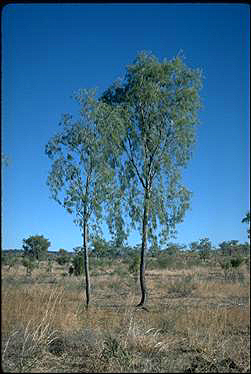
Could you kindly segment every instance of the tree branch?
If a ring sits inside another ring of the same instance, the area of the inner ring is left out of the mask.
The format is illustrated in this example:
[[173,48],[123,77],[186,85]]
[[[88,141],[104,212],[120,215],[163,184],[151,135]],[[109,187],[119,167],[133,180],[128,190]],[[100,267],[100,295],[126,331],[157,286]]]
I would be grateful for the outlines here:
[[130,142],[130,138],[128,135],[127,138],[129,142],[130,150],[130,155],[129,153],[123,141],[123,144],[122,142],[123,147],[127,154],[130,162],[131,162],[137,174],[139,179],[140,179],[140,183],[141,182],[143,187],[146,188],[146,184],[145,184],[143,179],[140,174],[136,164],[133,157],[131,149],[132,149],[131,140]]

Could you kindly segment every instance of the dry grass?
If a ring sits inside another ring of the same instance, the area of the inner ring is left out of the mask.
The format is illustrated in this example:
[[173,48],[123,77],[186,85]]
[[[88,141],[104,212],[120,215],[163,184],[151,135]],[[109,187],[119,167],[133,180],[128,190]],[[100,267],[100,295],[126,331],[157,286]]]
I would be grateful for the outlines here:
[[124,275],[128,266],[120,262],[119,267],[124,267],[124,274],[116,273],[116,263],[108,273],[95,269],[96,275],[92,277],[92,304],[87,312],[85,308],[84,281],[82,277],[62,277],[63,267],[54,264],[53,273],[47,274],[45,265],[36,270],[30,278],[25,276],[25,270],[21,265],[8,272],[5,266],[2,271],[2,370],[9,372],[202,372],[248,372],[250,367],[249,342],[250,337],[249,278],[248,268],[243,266],[241,280],[232,282],[224,280],[222,269],[196,266],[191,269],[152,270],[147,271],[147,283],[149,290],[149,312],[135,308],[140,294],[138,285],[131,276]]

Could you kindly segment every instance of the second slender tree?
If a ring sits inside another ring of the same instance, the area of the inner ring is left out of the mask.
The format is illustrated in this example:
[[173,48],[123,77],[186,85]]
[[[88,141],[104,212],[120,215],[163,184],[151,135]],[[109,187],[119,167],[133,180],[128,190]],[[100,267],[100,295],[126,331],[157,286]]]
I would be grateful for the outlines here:
[[82,231],[83,243],[83,255],[85,274],[86,304],[88,309],[90,301],[90,281],[88,261],[88,243],[90,235],[95,232],[99,232],[100,224],[104,213],[103,206],[112,194],[113,169],[109,167],[107,160],[110,156],[106,154],[103,144],[103,141],[98,128],[90,119],[90,105],[93,95],[95,95],[94,91],[80,90],[74,96],[80,105],[80,119],[74,123],[71,115],[67,114],[64,115],[61,123],[62,131],[54,136],[46,145],[45,152],[53,162],[48,178],[47,183],[50,189],[52,197],[70,213],[74,214],[75,218],[74,222],[79,225]]

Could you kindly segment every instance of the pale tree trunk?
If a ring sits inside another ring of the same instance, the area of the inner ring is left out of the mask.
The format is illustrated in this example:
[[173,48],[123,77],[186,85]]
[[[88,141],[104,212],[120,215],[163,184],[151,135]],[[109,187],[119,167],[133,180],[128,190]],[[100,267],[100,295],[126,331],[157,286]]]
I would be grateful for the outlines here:
[[88,308],[90,301],[90,284],[89,267],[88,248],[88,226],[86,221],[84,222],[83,235],[83,239],[84,257],[84,261],[85,279],[86,299],[86,307],[88,310]]
[[141,296],[141,300],[137,307],[143,307],[144,305],[147,301],[147,290],[145,280],[145,254],[147,250],[148,224],[149,204],[149,192],[146,188],[144,198],[144,214],[143,218],[142,239],[141,255],[140,270],[140,278]]

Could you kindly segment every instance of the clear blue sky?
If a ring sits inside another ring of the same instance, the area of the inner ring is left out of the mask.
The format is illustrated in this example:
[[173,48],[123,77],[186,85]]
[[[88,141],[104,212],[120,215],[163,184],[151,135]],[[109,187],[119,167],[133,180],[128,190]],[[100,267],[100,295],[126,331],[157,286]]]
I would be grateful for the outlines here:
[[[50,198],[46,181],[51,162],[44,153],[44,148],[50,137],[60,130],[58,124],[62,113],[68,112],[77,115],[78,106],[71,98],[72,93],[80,88],[99,87],[99,94],[119,76],[123,76],[126,64],[131,64],[140,50],[152,51],[159,59],[174,57],[181,48],[186,58],[186,65],[202,68],[205,76],[203,89],[201,93],[204,107],[199,114],[201,122],[198,128],[196,146],[193,157],[183,174],[183,182],[193,193],[191,209],[187,212],[183,223],[178,225],[176,242],[182,244],[208,237],[216,247],[221,241],[235,239],[241,242],[247,241],[247,225],[240,223],[250,206],[250,58],[250,10],[248,5],[228,4],[152,4],[15,4],[6,6],[2,13],[2,150],[11,160],[10,166],[2,168],[2,249],[22,248],[22,240],[32,235],[40,234],[51,240],[50,250],[66,249],[71,250],[82,243],[80,230],[74,225],[72,216]],[[129,239],[129,245],[140,243],[140,236],[133,232]]]

